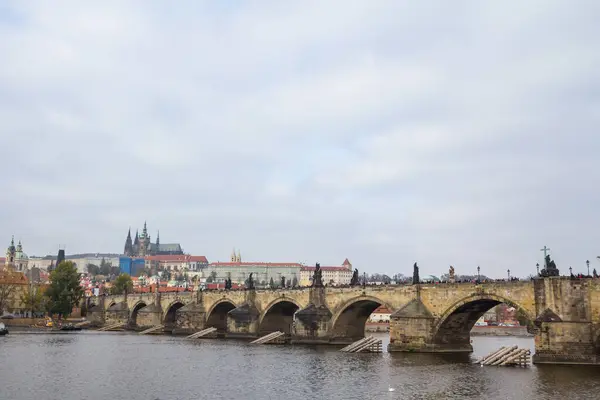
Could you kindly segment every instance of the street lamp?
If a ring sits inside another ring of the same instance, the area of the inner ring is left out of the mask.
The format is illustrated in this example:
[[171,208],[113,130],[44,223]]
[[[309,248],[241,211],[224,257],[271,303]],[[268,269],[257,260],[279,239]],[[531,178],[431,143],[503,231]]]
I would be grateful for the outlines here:
[[539,271],[539,263],[536,263],[537,274],[539,277],[540,272]]
[[590,262],[589,260],[588,260],[586,260],[587,268],[587,275],[589,278],[590,274],[589,268]]
[[511,278],[510,273],[510,269],[507,270],[508,278],[508,280],[509,282]]
[[480,280],[480,266],[477,267],[478,283]]

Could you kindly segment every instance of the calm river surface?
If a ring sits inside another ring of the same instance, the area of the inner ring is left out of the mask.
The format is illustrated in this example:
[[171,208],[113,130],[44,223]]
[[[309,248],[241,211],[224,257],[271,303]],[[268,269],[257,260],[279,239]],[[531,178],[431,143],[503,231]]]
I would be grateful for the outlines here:
[[[203,339],[193,341],[171,336],[142,336],[130,333],[103,333],[90,331],[64,334],[38,334],[13,332],[0,339],[0,400],[44,400],[117,399],[150,400],[225,399],[463,399],[600,399],[600,367],[544,366],[525,368],[503,367],[481,367],[467,362],[505,345],[533,346],[533,338],[474,337],[475,353],[469,356],[417,354],[346,354],[329,347],[249,345],[245,342]],[[387,334],[381,334],[386,346]],[[389,387],[397,389],[390,393]]]

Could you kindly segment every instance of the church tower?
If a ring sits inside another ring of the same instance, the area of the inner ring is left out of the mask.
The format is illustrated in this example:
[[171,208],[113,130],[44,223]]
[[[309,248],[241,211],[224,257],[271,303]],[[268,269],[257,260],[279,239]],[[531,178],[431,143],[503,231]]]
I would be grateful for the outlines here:
[[5,264],[8,265],[13,265],[15,258],[16,252],[16,248],[14,244],[14,237],[13,235],[9,246],[7,249],[6,254]]
[[230,260],[233,264],[234,263],[237,261],[237,257],[236,254],[235,249],[234,247],[230,258]]
[[241,259],[241,254],[239,248],[238,251],[236,259],[236,262],[240,263],[242,262]]
[[127,235],[126,242],[124,248],[124,255],[129,257],[133,256],[134,251],[133,250],[133,245],[131,235],[131,230],[130,228]]

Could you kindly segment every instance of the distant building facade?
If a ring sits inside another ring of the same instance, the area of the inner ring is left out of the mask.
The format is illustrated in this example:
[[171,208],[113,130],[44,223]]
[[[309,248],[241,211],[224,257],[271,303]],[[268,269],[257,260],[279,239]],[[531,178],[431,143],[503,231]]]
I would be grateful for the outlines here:
[[144,222],[144,226],[141,235],[136,230],[135,238],[133,241],[131,235],[131,230],[129,230],[126,239],[123,255],[127,257],[141,257],[159,255],[183,255],[184,253],[179,243],[173,243],[161,244],[159,233],[157,233],[156,243],[152,243],[150,236],[148,233],[146,222]]
[[[352,265],[348,259],[346,258],[341,266],[321,266],[322,276],[323,283],[327,285],[348,285],[351,281],[353,273]],[[302,266],[300,273],[300,286],[310,286],[312,283],[312,277],[316,266]]]

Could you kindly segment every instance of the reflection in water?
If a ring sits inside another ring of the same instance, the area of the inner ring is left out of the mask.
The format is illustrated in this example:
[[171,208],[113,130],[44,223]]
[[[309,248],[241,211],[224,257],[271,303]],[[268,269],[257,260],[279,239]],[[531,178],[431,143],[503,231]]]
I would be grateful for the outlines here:
[[[0,375],[4,384],[0,387],[0,399],[59,399],[63,400],[97,399],[170,400],[207,398],[214,399],[370,399],[547,399],[562,398],[593,399],[600,390],[600,368],[568,366],[544,366],[527,368],[509,367],[481,367],[472,363],[474,359],[505,345],[533,346],[533,339],[474,337],[474,354],[348,354],[327,346],[251,346],[242,341],[206,340],[184,340],[179,337],[85,332],[71,335],[10,335],[0,339]],[[388,392],[390,386],[397,390]]]

